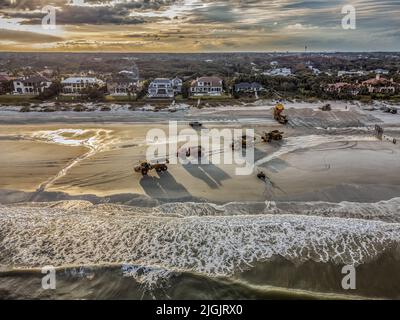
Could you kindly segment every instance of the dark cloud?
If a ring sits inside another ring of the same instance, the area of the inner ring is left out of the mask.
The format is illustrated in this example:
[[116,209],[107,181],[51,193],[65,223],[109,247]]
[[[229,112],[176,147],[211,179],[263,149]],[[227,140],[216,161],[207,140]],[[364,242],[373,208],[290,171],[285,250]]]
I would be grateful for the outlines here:
[[17,0],[16,3],[11,5],[9,0],[0,0],[0,11],[6,18],[21,18],[26,19],[23,24],[36,24],[41,22],[43,15],[40,11],[44,6],[52,5],[57,8],[57,23],[62,24],[92,24],[96,25],[107,24],[136,24],[156,20],[154,19],[146,19],[139,17],[130,16],[131,10],[159,10],[176,2],[176,0],[151,0],[131,1],[114,3],[111,1],[106,1],[86,0],[85,3],[88,6],[75,6],[68,4],[69,2],[65,0],[55,0],[51,1],[41,0]]
[[[316,48],[323,48],[341,50],[350,50],[368,47],[380,47],[392,50],[395,48],[400,49],[400,0],[243,0],[202,0],[196,1],[174,0],[123,0],[119,1],[105,0],[85,0],[86,6],[67,6],[67,0],[16,0],[14,5],[8,0],[0,0],[0,15],[10,18],[24,18],[23,24],[40,24],[43,16],[39,9],[46,5],[55,5],[58,9],[57,24],[72,26],[68,30],[72,30],[68,36],[68,40],[77,38],[83,28],[97,38],[111,25],[113,32],[120,29],[122,37],[139,42],[147,33],[149,38],[155,38],[162,44],[167,44],[167,31],[175,28],[181,32],[173,31],[170,38],[192,40],[192,44],[197,45],[200,38],[205,37],[202,46],[215,40],[212,45],[232,49],[244,43],[258,49],[267,48],[271,49],[301,47],[308,43]],[[341,28],[342,7],[348,4],[354,5],[357,11],[357,30],[345,31]],[[141,32],[135,32],[137,23],[142,27]],[[82,27],[74,29],[75,24]],[[99,28],[104,24],[107,28]],[[127,27],[117,27],[123,24]],[[180,19],[174,19],[177,15]]]

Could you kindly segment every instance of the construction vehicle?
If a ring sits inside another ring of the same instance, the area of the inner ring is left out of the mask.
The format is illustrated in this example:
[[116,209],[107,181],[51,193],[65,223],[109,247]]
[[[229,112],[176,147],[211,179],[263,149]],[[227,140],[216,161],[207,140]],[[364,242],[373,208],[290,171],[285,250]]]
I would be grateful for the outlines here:
[[153,164],[148,161],[141,161],[138,165],[134,167],[134,171],[137,173],[141,173],[144,177],[145,176],[150,172],[148,171],[155,170],[159,173],[164,172],[168,170],[168,165],[167,167],[168,159],[165,163],[161,163],[157,162],[158,163]]
[[267,178],[265,173],[262,171],[257,174],[257,178],[263,181],[266,181],[266,177]]
[[321,109],[319,110],[326,111],[331,111],[332,109],[331,105],[330,104],[326,104],[318,109]]
[[397,108],[392,107],[388,106],[385,106],[383,109],[384,112],[386,113],[397,114],[398,112]]
[[288,122],[287,116],[283,114],[283,112],[285,109],[284,105],[281,103],[277,103],[275,107],[274,108],[274,119],[280,123],[283,124],[287,124]]
[[197,121],[193,121],[195,122],[190,122],[189,125],[193,128],[199,128],[203,126],[202,123],[201,123]]
[[283,139],[283,134],[285,133],[278,130],[273,130],[273,131],[266,133],[268,132],[264,132],[262,137],[261,138],[264,142],[269,143],[274,140],[274,141],[278,141]]

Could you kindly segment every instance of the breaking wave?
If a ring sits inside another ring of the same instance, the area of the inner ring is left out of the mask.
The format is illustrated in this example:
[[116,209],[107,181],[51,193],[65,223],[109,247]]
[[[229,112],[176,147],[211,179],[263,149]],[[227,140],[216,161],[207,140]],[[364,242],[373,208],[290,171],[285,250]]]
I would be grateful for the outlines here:
[[126,274],[141,282],[157,283],[157,279],[167,279],[169,273],[190,272],[214,277],[229,276],[252,268],[256,262],[264,262],[275,256],[280,256],[290,261],[299,262],[309,261],[340,264],[362,264],[371,261],[386,250],[400,244],[400,224],[397,216],[400,206],[400,198],[369,204],[359,204],[344,202],[337,204],[319,202],[301,203],[288,202],[276,203],[230,203],[222,206],[206,203],[165,204],[152,208],[141,208],[110,204],[93,205],[86,201],[69,201],[65,202],[0,206],[1,246],[0,267],[35,268],[46,265],[53,265],[59,267],[71,265],[121,265],[142,266],[127,269]]

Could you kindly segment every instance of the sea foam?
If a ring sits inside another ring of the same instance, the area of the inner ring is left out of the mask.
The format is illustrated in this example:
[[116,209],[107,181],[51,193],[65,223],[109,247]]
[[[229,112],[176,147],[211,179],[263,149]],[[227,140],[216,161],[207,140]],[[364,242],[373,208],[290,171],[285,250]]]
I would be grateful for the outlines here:
[[[283,204],[228,204],[224,206],[191,203],[162,205],[154,208],[139,208],[114,205],[91,205],[87,202],[69,203],[60,202],[56,204],[0,206],[1,240],[0,265],[10,267],[40,267],[46,265],[62,266],[71,265],[105,265],[114,264],[143,266],[150,269],[172,272],[193,272],[210,276],[231,276],[238,272],[250,269],[254,263],[266,261],[276,255],[295,262],[303,262],[308,260],[341,264],[360,264],[369,262],[387,249],[398,245],[400,241],[400,224],[380,221],[340,217],[345,211],[343,203],[319,213],[314,209],[322,204],[304,204],[299,206],[299,214],[284,214],[295,210],[287,203]],[[399,198],[372,206],[368,214],[373,216],[382,208],[388,211],[398,209]],[[143,274],[135,270],[132,274],[143,278]],[[164,271],[151,274],[158,274],[165,278]],[[331,213],[339,217],[325,217]]]

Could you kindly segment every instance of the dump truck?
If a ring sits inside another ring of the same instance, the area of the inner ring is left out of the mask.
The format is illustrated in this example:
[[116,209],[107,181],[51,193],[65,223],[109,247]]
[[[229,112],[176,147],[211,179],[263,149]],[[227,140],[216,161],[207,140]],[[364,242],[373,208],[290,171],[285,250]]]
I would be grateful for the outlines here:
[[275,107],[274,108],[274,119],[280,123],[283,124],[287,124],[288,122],[287,116],[283,114],[283,112],[285,109],[284,105],[281,103],[277,103]]
[[156,162],[158,163],[153,164],[148,161],[141,161],[138,165],[134,167],[134,171],[137,173],[141,173],[144,177],[145,176],[152,170],[156,170],[159,173],[164,172],[168,170],[168,166],[167,165],[168,161],[164,162],[166,163],[162,163]]
[[262,137],[261,138],[264,142],[269,143],[274,140],[274,141],[278,141],[283,139],[283,134],[285,133],[278,130],[274,130],[270,132],[264,132]]

